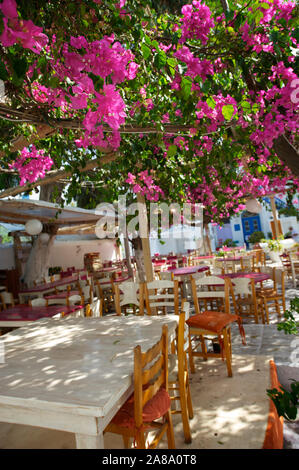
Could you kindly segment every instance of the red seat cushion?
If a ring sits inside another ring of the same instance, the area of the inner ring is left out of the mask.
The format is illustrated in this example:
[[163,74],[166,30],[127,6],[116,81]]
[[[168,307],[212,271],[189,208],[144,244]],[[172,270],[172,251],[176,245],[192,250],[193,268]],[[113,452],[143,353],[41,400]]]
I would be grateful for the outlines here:
[[234,315],[228,314],[221,312],[208,311],[204,311],[203,313],[192,316],[186,321],[189,327],[197,328],[207,330],[219,335],[223,329],[232,323],[236,321],[238,323],[241,336],[243,340],[243,344],[245,344],[245,333],[242,324],[242,320],[238,315]]
[[[143,419],[143,423],[149,423],[163,416],[169,409],[171,405],[171,401],[168,392],[162,388],[145,404],[142,415]],[[134,394],[132,394],[126,402],[117,413],[112,420],[113,424],[123,427],[132,428],[136,427],[135,423],[134,412]]]

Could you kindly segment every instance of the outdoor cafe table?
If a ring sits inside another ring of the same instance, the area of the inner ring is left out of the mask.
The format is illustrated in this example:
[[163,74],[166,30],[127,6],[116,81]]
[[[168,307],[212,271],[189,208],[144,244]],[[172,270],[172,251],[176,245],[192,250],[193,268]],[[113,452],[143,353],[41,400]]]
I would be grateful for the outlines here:
[[0,341],[4,343],[5,361],[0,367],[0,422],[14,423],[41,427],[75,433],[77,448],[92,449],[104,448],[103,431],[112,418],[133,392],[134,355],[133,348],[139,344],[144,352],[150,348],[161,338],[162,325],[167,323],[170,341],[175,338],[178,316],[174,315],[137,317],[129,315],[124,317],[114,316],[98,318],[87,318],[43,319],[30,326],[16,330],[1,337]]
[[[42,297],[47,294],[55,290],[56,287],[75,284],[79,279],[78,275],[73,276],[65,277],[59,280],[34,286],[24,289],[19,292],[19,297],[20,303],[23,303],[27,297],[31,297],[33,296],[38,297]],[[82,280],[86,279],[86,275],[80,276]]]
[[269,279],[270,279],[270,275],[265,273],[249,272],[240,272],[238,273],[230,273],[219,275],[216,276],[225,279],[223,278],[228,278],[232,279],[237,278],[245,278],[254,279],[255,283],[259,282],[263,282]]
[[39,306],[33,307],[25,304],[25,305],[20,304],[13,307],[8,308],[0,312],[0,327],[20,327],[25,326],[31,323],[46,317],[52,317],[60,314],[63,312],[66,316],[80,310],[84,307],[82,306],[72,306],[68,307],[63,305]]

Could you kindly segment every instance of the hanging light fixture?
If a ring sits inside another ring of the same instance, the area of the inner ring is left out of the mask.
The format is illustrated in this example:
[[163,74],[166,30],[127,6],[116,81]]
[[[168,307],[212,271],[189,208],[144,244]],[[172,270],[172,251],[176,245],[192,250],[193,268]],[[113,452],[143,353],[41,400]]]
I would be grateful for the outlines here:
[[30,235],[37,235],[41,233],[43,228],[43,226],[41,222],[37,219],[32,219],[25,223],[25,231]]
[[50,237],[51,236],[47,233],[45,232],[40,234],[40,238],[41,242],[45,244],[46,243],[49,241]]
[[248,199],[245,204],[248,211],[252,213],[256,213],[256,214],[261,212],[262,208],[262,206],[259,201],[258,201],[254,198],[250,198],[252,199]]

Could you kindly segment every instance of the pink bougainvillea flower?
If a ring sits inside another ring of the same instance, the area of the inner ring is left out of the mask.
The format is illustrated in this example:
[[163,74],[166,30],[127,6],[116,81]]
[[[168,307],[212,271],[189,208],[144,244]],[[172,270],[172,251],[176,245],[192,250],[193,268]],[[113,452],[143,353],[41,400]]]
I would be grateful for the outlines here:
[[0,6],[0,10],[1,9],[4,16],[10,19],[17,18],[18,16],[17,10],[17,6],[15,0],[3,0],[3,2]]

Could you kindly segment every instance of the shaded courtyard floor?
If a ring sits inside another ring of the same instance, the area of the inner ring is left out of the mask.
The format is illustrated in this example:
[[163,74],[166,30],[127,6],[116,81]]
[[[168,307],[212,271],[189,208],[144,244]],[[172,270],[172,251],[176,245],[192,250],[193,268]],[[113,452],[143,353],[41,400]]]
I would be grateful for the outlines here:
[[[269,360],[274,359],[277,366],[279,380],[284,387],[288,388],[292,379],[299,380],[299,339],[295,336],[291,336],[277,330],[277,315],[273,312],[270,317],[270,325],[255,324],[245,319],[246,347],[242,343],[237,324],[232,327],[233,349],[233,378],[227,378],[226,364],[220,359],[215,359],[205,362],[196,358],[196,373],[190,375],[190,381],[194,412],[194,417],[190,422],[193,441],[185,445],[180,414],[173,416],[177,449],[258,449],[262,447],[267,425],[269,402],[266,391],[270,386]],[[0,449],[75,449],[75,438],[73,434],[28,426],[0,423]],[[284,421],[284,449],[299,449],[299,417],[296,422],[288,423]],[[105,449],[118,449],[123,447],[121,438],[110,434],[105,434]],[[286,292],[287,309],[291,298],[299,294],[299,289],[294,289],[288,281]],[[160,447],[166,448],[165,440]]]

